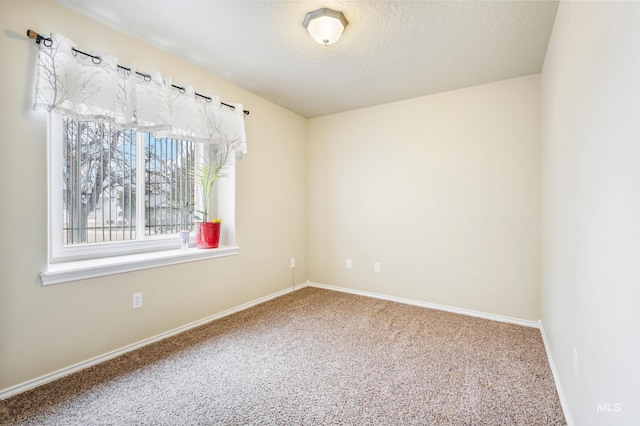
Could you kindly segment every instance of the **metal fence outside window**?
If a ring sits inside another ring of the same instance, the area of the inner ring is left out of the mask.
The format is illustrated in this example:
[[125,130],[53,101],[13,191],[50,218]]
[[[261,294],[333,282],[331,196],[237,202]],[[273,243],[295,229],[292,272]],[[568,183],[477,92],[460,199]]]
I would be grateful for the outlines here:
[[[149,134],[138,135],[132,130],[118,130],[106,123],[86,122],[65,118],[63,124],[63,245],[72,245],[117,241],[136,240],[143,227],[145,236],[176,233],[193,228],[193,219],[189,213],[195,203],[194,180],[193,172],[196,160],[195,143],[167,138],[155,138]],[[144,167],[144,192],[138,195],[137,166]],[[139,159],[138,142],[143,144],[143,158]],[[138,205],[144,205],[144,215],[137,215]],[[143,217],[144,225],[139,227],[137,222],[139,217]],[[143,197],[143,201],[138,201],[138,197]]]

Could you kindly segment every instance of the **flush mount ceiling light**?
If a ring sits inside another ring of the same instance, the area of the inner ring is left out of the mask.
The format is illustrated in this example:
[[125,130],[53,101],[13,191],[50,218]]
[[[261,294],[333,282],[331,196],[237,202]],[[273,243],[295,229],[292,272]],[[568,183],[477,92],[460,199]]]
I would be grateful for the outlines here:
[[326,8],[321,9],[307,13],[303,25],[307,30],[311,36],[317,43],[327,45],[337,42],[345,28],[349,23],[342,12]]

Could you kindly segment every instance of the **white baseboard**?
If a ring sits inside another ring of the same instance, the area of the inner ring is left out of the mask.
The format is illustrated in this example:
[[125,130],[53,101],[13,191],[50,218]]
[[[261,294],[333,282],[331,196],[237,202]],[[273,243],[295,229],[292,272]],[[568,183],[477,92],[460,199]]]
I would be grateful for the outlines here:
[[301,286],[297,286],[296,289],[308,286],[343,292],[369,297],[402,303],[416,306],[445,311],[453,313],[471,316],[496,321],[504,322],[534,328],[539,328],[539,322],[515,318],[465,309],[410,299],[357,290],[312,282],[308,282]]
[[546,335],[543,325],[541,321],[539,321],[539,327],[547,356],[549,363],[553,376],[556,388],[566,421],[568,426],[573,426],[574,424],[570,412],[568,402],[564,394],[559,377]]
[[302,286],[294,286],[241,305],[182,326],[140,341],[110,352],[92,358],[59,370],[2,390],[0,390],[0,400],[2,400],[58,379],[129,352],[196,327],[235,313],[291,292],[307,285],[303,284]]

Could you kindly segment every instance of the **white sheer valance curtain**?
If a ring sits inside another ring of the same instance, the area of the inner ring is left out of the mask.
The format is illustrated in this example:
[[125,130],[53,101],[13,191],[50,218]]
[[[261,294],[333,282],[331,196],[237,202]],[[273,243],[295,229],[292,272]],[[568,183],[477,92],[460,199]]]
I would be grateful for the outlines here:
[[137,131],[153,133],[157,137],[169,137],[177,139],[216,144],[228,144],[240,155],[247,152],[243,105],[233,104],[234,109],[222,104],[218,96],[212,96],[208,99],[197,95],[190,85],[180,89],[173,87],[170,77],[164,77],[158,72],[145,72],[141,75],[137,73],[133,64],[127,69],[120,68],[116,58],[106,53],[98,52],[81,53],[74,51],[75,43],[59,34],[51,34],[40,43],[36,63],[35,107],[84,121],[104,121],[120,129],[133,129]]

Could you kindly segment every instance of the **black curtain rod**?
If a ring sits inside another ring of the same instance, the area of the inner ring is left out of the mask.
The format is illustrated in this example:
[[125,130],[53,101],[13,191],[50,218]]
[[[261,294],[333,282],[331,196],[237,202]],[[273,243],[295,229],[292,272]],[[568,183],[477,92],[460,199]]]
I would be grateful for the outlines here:
[[[27,31],[27,35],[30,39],[34,39],[37,44],[41,43],[46,47],[51,47],[52,43],[52,39],[43,36],[30,29]],[[103,60],[98,56],[92,55],[88,53],[72,47],[73,52],[81,54],[91,58],[95,64],[99,64]],[[146,74],[135,71],[136,74],[142,76],[147,81],[151,81],[151,75]],[[196,91],[195,95],[211,102],[213,98],[197,93]],[[187,90],[183,87],[172,84],[172,87],[177,88],[182,94]],[[118,68],[131,72],[131,68],[126,67],[118,64]],[[222,105],[235,109],[236,106],[221,102]],[[243,110],[244,115],[249,115],[251,111]]]

